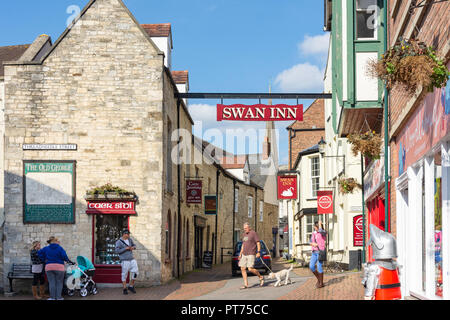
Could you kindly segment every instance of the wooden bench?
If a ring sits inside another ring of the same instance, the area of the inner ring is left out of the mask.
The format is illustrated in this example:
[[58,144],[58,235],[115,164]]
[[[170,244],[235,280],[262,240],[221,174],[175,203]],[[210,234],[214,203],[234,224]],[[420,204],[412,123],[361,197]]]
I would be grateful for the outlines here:
[[10,283],[10,292],[13,292],[13,288],[12,284],[14,279],[28,279],[32,280],[33,279],[33,275],[31,271],[31,265],[29,264],[13,264],[11,268],[11,270],[8,274],[8,278]]

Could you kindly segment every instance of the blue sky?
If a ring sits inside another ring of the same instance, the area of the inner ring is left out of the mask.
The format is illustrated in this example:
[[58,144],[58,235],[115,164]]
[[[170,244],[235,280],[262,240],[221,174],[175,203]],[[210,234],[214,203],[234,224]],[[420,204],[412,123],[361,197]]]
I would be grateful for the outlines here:
[[[174,48],[172,62],[173,70],[190,70],[190,92],[268,92],[269,84],[272,83],[272,92],[323,92],[322,80],[325,67],[328,47],[328,33],[323,32],[323,1],[313,0],[176,0],[124,0],[124,2],[140,23],[172,23]],[[16,0],[14,1],[2,1],[2,9],[0,13],[0,46],[30,43],[41,34],[49,34],[54,42],[65,29],[67,20],[72,13],[66,11],[72,4],[83,8],[89,0],[42,0],[38,1]],[[253,128],[258,129],[264,127],[263,123],[215,122],[215,105],[221,101],[207,100],[190,100],[190,109],[194,120],[203,120],[203,129],[216,128],[221,130],[239,128]],[[279,149],[281,163],[287,163],[288,155],[288,136],[286,128],[291,122],[280,122],[276,124],[280,134]],[[239,146],[235,153],[254,152],[253,148]],[[255,104],[259,101],[234,101],[223,101],[227,104],[241,103],[246,104]],[[295,104],[297,101],[286,101],[274,100],[274,104],[279,103]],[[307,107],[312,101],[299,101]]]

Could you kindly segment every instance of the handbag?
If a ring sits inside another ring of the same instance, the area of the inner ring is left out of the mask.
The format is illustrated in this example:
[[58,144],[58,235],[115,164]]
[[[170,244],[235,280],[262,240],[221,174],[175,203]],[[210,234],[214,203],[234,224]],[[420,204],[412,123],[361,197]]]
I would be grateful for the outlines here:
[[[321,262],[327,261],[327,252],[325,247],[324,250],[320,250],[320,249],[319,247],[319,252],[318,261]],[[316,236],[315,234],[315,240],[317,244]]]
[[319,255],[318,259],[320,263],[321,262],[327,261],[327,253],[326,249],[322,250],[319,250]]

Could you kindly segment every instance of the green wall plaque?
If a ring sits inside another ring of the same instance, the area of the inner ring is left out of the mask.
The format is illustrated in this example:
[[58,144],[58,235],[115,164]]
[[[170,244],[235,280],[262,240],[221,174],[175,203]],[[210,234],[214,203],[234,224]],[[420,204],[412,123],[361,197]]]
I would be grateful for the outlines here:
[[24,161],[23,190],[24,209],[23,222],[28,223],[72,224],[75,223],[75,161]]

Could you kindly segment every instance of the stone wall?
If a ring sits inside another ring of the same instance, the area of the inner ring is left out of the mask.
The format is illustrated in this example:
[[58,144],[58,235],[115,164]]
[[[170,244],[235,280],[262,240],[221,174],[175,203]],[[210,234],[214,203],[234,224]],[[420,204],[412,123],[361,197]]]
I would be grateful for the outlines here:
[[[86,214],[86,202],[83,197],[88,189],[108,182],[136,192],[139,197],[138,214],[130,218],[130,228],[137,247],[135,254],[141,271],[138,280],[144,285],[160,284],[162,188],[163,164],[162,118],[163,108],[163,57],[119,0],[97,0],[84,14],[71,30],[62,39],[42,64],[28,64],[9,65],[5,67],[5,118],[6,122],[5,153],[5,210],[6,214],[4,252],[4,269],[8,268],[13,263],[29,263],[29,245],[34,240],[44,241],[51,235],[56,235],[72,260],[78,255],[92,256],[92,217]],[[76,160],[76,223],[71,225],[23,224],[22,184],[23,160]],[[21,146],[25,144],[78,144],[78,151],[23,151]]]
[[[3,80],[0,80],[0,279],[3,279],[4,270],[3,267],[3,233],[4,211],[4,154],[3,150],[4,146],[4,84]],[[0,292],[3,287],[3,281],[0,281]]]

